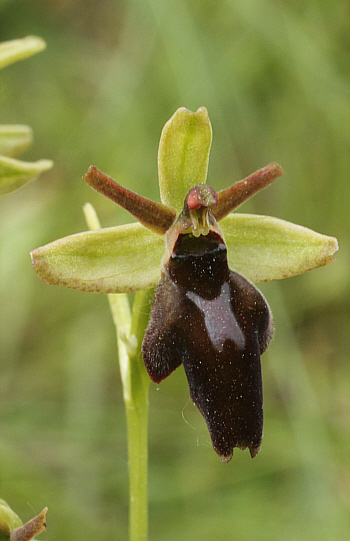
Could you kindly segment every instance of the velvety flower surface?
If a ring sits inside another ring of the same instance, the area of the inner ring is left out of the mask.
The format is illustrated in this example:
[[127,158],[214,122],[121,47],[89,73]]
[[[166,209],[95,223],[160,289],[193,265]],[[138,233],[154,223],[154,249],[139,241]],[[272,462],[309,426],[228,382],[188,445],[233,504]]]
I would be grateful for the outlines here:
[[158,284],[142,349],[143,358],[150,377],[158,383],[183,363],[189,384],[191,396],[206,420],[215,450],[225,463],[231,459],[234,447],[248,448],[254,457],[260,448],[262,433],[262,391],[260,357],[267,347],[272,335],[272,317],[267,302],[252,283],[296,275],[331,262],[337,247],[336,239],[319,234],[305,228],[272,217],[230,213],[247,199],[282,175],[283,171],[279,165],[271,164],[219,193],[205,184],[211,143],[211,127],[206,109],[202,107],[196,113],[180,108],[164,127],[159,147],[158,162],[161,203],[153,202],[122,187],[92,165],[83,178],[85,182],[129,211],[139,223],[86,232],[64,238],[35,250],[31,254],[35,270],[43,281],[85,291],[104,293],[123,293],[152,288]]

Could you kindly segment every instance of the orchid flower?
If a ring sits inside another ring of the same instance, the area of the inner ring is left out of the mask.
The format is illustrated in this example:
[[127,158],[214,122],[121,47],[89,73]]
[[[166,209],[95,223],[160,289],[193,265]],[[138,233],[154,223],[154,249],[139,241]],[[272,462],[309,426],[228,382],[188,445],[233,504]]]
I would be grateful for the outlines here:
[[273,217],[231,213],[247,199],[285,173],[278,164],[272,163],[232,186],[217,193],[206,182],[212,131],[206,108],[202,107],[195,113],[181,107],[166,124],[161,135],[158,158],[159,182],[161,203],[154,202],[122,187],[92,165],[82,179],[93,188],[130,212],[140,222],[75,234],[34,250],[31,255],[34,268],[41,279],[49,283],[88,292],[105,293],[128,293],[158,287],[155,294],[149,323],[142,346],[142,356],[149,375],[157,384],[183,363],[189,384],[191,397],[206,420],[214,447],[223,462],[228,462],[232,457],[234,447],[249,448],[252,458],[259,452],[262,435],[262,391],[260,357],[267,347],[273,333],[272,315],[266,300],[252,283],[289,277],[330,263],[338,247],[335,239]]

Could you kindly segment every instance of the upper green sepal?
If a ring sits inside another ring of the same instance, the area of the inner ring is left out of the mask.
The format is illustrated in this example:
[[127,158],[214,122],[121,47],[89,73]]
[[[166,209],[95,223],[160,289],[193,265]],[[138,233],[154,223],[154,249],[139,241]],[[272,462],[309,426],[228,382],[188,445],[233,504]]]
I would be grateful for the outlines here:
[[194,113],[184,108],[179,108],[165,125],[162,131],[158,154],[158,169],[160,193],[162,203],[175,209],[178,213],[182,210],[185,196],[194,185],[206,182],[212,135],[212,130],[207,111],[203,106]]

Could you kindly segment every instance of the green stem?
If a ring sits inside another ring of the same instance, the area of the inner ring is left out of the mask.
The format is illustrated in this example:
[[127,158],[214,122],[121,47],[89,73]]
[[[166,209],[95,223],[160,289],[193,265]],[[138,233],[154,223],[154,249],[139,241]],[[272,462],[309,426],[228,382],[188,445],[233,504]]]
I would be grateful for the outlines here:
[[136,293],[133,306],[130,336],[129,360],[130,374],[130,399],[125,397],[128,439],[130,500],[129,519],[129,531],[130,541],[146,541],[148,532],[148,496],[147,492],[148,470],[148,401],[149,379],[142,360],[141,347],[144,334],[148,323],[150,303],[153,293],[152,289]]
[[145,303],[139,302],[149,292],[143,292],[136,295],[131,319],[127,295],[108,295],[113,317],[117,330],[117,335],[120,367],[123,386],[123,392],[126,411],[128,446],[129,483],[129,541],[146,541],[148,533],[148,506],[147,487],[148,465],[148,395],[149,381],[145,377],[145,370],[141,356],[141,346],[145,328],[143,324],[143,319],[140,315],[140,308]]
[[[128,448],[129,482],[130,497],[129,510],[129,541],[147,541],[148,533],[148,502],[147,491],[148,469],[148,401],[149,379],[142,360],[141,347],[144,334],[148,323],[150,306],[154,290],[140,291],[136,294],[131,314],[128,296],[124,294],[109,294],[108,298],[117,334],[117,340],[124,401],[126,409]],[[100,226],[95,212],[91,205],[85,205],[84,210],[89,229],[98,229]]]

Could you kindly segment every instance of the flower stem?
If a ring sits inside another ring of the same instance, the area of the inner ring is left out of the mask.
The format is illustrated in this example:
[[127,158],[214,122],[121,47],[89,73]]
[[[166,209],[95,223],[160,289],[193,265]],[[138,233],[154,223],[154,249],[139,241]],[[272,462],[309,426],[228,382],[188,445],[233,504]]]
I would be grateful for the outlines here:
[[129,472],[130,501],[129,518],[129,541],[146,541],[148,532],[148,499],[147,492],[148,470],[148,401],[149,379],[142,360],[141,349],[142,342],[148,321],[150,303],[153,293],[150,289],[136,294],[133,306],[130,336],[130,345],[134,347],[129,348],[130,398],[124,397],[126,409],[128,440]]
[[[109,294],[108,298],[113,319],[116,328],[119,360],[123,390],[123,394],[126,411],[128,447],[129,483],[129,541],[147,541],[148,533],[148,506],[147,487],[148,465],[148,399],[149,379],[142,360],[141,347],[144,334],[148,323],[150,306],[153,290],[147,290],[136,293],[131,314],[129,300],[127,294]],[[87,204],[84,208],[85,216],[90,229],[96,229],[100,227],[96,214],[92,206]]]

